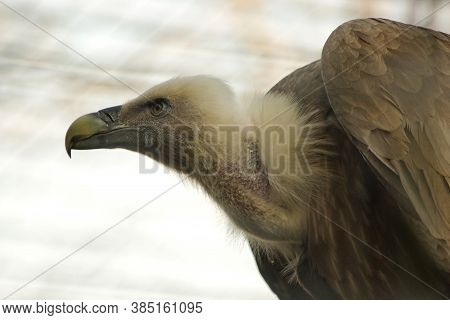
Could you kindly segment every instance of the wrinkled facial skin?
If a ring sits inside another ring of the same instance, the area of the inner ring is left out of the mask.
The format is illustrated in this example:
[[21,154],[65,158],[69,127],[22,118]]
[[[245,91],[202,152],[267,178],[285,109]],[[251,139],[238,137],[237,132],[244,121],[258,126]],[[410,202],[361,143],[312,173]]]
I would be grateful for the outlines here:
[[[166,97],[151,97],[143,101],[139,99],[123,106],[119,115],[119,122],[126,126],[136,128],[138,152],[179,171],[187,173],[193,171],[193,157],[194,129],[196,125],[193,117],[187,117],[183,114],[191,107],[185,103],[179,103],[175,97],[170,100]],[[185,120],[181,121],[180,119],[186,119],[191,120],[189,124]]]
[[[193,170],[193,145],[195,121],[195,117],[192,111],[189,117],[182,114],[188,112],[190,108],[187,104],[177,105],[177,99],[170,100],[166,97],[140,97],[124,105],[106,109],[78,118],[70,127],[66,136],[66,148],[69,153],[73,149],[122,148],[146,155],[178,171],[189,172]],[[180,121],[181,116],[186,120]]]

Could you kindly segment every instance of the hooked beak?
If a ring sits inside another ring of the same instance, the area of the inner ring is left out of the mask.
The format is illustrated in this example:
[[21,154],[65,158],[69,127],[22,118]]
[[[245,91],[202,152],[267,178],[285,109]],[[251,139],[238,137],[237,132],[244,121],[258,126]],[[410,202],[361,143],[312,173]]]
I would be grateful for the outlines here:
[[119,122],[119,115],[121,106],[117,106],[98,111],[98,112],[85,115],[75,120],[70,126],[66,134],[65,141],[65,145],[67,153],[71,158],[71,150],[74,149],[80,150],[122,148],[130,150],[137,150],[137,128],[124,125]]

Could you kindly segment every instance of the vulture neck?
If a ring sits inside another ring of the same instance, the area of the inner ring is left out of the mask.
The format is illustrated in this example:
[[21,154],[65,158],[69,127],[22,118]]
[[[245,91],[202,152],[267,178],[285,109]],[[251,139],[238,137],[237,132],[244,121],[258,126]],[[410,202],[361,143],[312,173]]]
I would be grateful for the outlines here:
[[[306,211],[299,210],[299,201],[295,197],[302,197],[303,203],[308,202],[316,180],[320,179],[323,168],[313,168],[313,174],[302,172],[303,166],[296,156],[297,145],[304,136],[303,126],[320,120],[312,114],[303,116],[298,114],[298,109],[289,97],[279,95],[253,96],[242,118],[248,121],[240,130],[240,134],[225,143],[219,135],[219,144],[211,143],[201,138],[195,151],[208,161],[198,159],[192,178],[219,204],[239,230],[243,231],[247,237],[265,248],[282,246],[289,247],[302,243],[306,230]],[[314,152],[310,158],[312,166],[316,166],[322,144],[317,141],[313,141],[305,147],[305,152]],[[264,134],[266,128],[276,133],[282,132],[284,136],[276,143],[271,143],[272,136]],[[320,139],[315,126],[307,132],[314,139]],[[281,168],[279,162],[281,158],[285,161]],[[279,117],[280,111],[285,111]],[[282,157],[275,159],[274,155]]]
[[271,232],[261,225],[259,220],[264,212],[264,203],[270,202],[270,188],[265,169],[262,167],[257,145],[254,141],[242,141],[240,145],[241,152],[232,153],[226,157],[223,153],[216,153],[210,158],[207,169],[204,166],[196,170],[192,176],[197,183],[202,186],[206,192],[226,213],[234,224],[241,230],[245,232],[248,236],[267,239],[273,239]]

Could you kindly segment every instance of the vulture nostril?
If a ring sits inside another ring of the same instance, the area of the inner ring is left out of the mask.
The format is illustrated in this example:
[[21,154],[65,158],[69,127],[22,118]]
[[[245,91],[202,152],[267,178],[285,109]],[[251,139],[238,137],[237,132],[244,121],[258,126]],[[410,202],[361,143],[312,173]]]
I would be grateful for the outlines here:
[[115,121],[114,120],[112,116],[108,113],[105,112],[104,115],[109,119],[111,123]]
[[119,117],[119,113],[121,109],[121,106],[117,106],[113,107],[104,109],[98,111],[98,116],[109,125],[117,122]]

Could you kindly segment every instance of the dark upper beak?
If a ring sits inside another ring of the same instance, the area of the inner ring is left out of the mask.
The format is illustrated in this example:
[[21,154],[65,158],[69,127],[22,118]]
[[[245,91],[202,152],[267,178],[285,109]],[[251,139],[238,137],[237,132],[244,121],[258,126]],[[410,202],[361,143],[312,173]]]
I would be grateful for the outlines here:
[[118,148],[122,148],[132,150],[137,150],[137,129],[121,124],[119,120],[119,115],[121,106],[117,106],[98,111],[98,112],[85,115],[75,120],[70,126],[66,134],[65,141],[66,150],[70,158],[72,149],[85,150],[89,149]]

